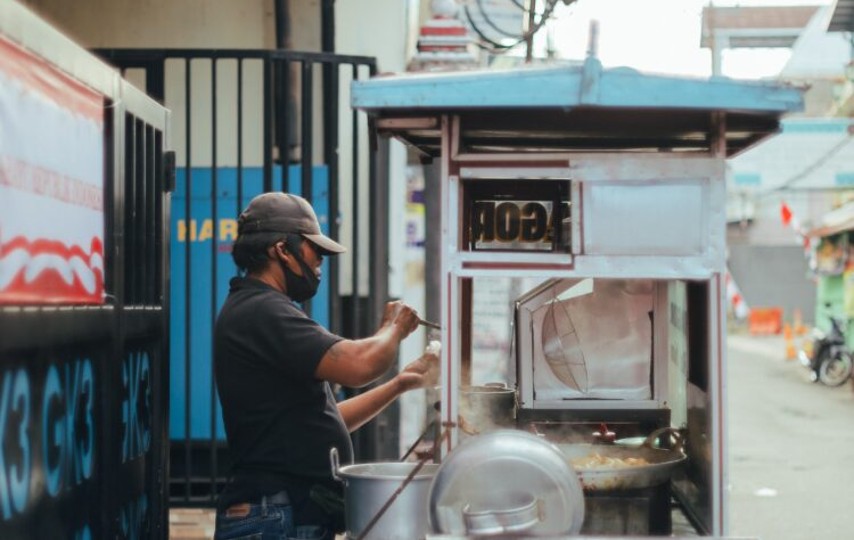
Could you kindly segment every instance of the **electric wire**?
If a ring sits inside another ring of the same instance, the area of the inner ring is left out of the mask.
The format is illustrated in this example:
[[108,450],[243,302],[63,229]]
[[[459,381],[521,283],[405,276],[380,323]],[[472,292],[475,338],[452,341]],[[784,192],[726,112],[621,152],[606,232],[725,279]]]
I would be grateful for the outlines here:
[[797,189],[793,184],[799,182],[823,165],[832,158],[847,145],[852,141],[851,135],[843,138],[835,144],[823,154],[810,163],[799,172],[793,175],[777,185],[766,190],[756,193],[755,197],[758,199],[778,195],[781,191],[785,191],[789,189]]
[[[501,34],[517,40],[511,44],[500,43],[489,37],[476,23],[469,6],[471,2],[466,2],[463,8],[471,28],[483,42],[476,45],[480,48],[496,54],[502,54],[526,41],[544,27],[546,22],[550,19],[557,5],[562,0],[547,0],[547,4],[534,27],[520,34],[511,34],[497,26],[487,14],[483,7],[482,0],[476,0],[481,15],[485,23]],[[517,0],[510,0],[526,14],[531,13],[528,9],[523,7]]]

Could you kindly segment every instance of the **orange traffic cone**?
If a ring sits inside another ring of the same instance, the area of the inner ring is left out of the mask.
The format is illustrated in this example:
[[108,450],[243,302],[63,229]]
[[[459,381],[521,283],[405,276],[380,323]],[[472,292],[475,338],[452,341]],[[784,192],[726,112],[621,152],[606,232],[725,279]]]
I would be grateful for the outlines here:
[[800,337],[804,336],[807,332],[807,327],[803,324],[801,310],[799,309],[794,309],[793,315],[794,319],[793,325],[794,335]]
[[793,360],[797,357],[797,353],[793,338],[793,332],[792,328],[790,324],[786,323],[783,330],[784,337],[785,343],[785,360]]

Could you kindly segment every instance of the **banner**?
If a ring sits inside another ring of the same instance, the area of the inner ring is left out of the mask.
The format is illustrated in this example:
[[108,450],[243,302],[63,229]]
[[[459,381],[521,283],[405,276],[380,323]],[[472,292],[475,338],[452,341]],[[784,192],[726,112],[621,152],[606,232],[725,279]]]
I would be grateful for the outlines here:
[[748,316],[750,309],[745,302],[741,292],[731,275],[728,268],[725,275],[725,281],[727,298],[736,318],[743,319]]
[[103,97],[63,73],[42,59],[0,37],[0,304],[103,304],[104,280],[104,135]]

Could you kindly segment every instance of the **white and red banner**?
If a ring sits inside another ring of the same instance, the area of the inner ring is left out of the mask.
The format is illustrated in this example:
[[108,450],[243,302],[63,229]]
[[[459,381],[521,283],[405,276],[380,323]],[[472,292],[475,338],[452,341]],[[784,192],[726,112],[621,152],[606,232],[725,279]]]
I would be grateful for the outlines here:
[[103,304],[104,280],[104,134],[103,97],[64,74],[42,59],[0,37],[0,304]]
[[805,230],[802,226],[800,221],[794,214],[789,206],[785,201],[781,201],[781,218],[783,225],[791,228],[795,233],[798,241],[803,245],[805,253],[809,256],[811,245],[810,239]]
[[749,315],[750,310],[745,301],[740,290],[731,275],[728,268],[725,275],[725,281],[727,298],[736,318],[743,319]]

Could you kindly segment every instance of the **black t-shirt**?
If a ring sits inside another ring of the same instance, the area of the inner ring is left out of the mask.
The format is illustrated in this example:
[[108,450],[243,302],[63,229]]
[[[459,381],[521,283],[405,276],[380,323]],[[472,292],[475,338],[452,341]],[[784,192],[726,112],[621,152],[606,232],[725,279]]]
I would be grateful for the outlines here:
[[218,505],[221,509],[235,503],[254,501],[262,496],[285,490],[297,500],[305,497],[311,485],[319,483],[331,487],[338,487],[331,477],[329,454],[331,446],[337,447],[342,463],[351,463],[353,459],[352,443],[328,382],[314,378],[316,367],[328,349],[343,338],[329,332],[310,318],[286,295],[253,278],[233,278],[230,284],[230,291],[216,322],[214,336],[214,357],[216,382],[221,402],[227,441],[234,464],[231,481],[220,496]]

